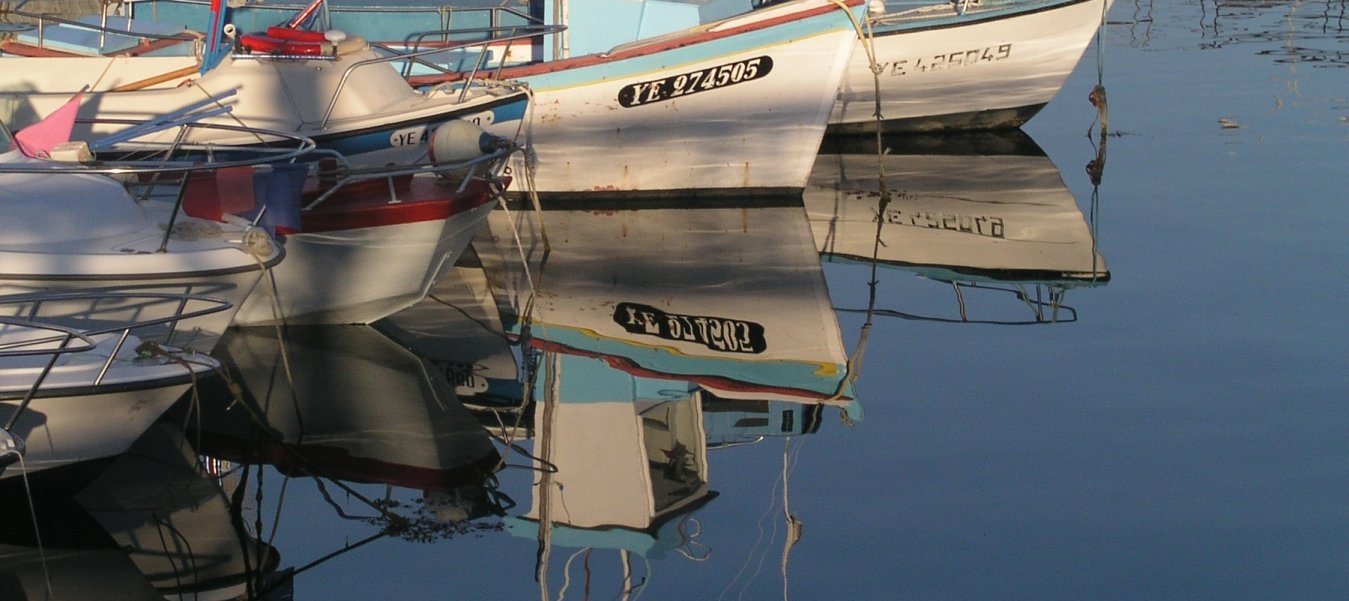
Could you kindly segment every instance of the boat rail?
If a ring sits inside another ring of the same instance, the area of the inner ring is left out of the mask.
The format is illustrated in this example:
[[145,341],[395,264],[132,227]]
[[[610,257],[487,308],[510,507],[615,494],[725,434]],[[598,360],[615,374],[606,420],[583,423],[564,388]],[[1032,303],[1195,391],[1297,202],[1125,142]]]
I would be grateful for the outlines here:
[[[352,73],[358,69],[378,64],[385,64],[401,61],[408,61],[408,68],[414,62],[448,73],[460,73],[429,61],[417,61],[419,58],[452,50],[466,50],[495,43],[516,41],[528,38],[535,34],[518,34],[484,40],[463,42],[450,45],[412,51],[401,51],[383,44],[372,44],[372,46],[391,54],[355,62],[346,68],[327,106],[319,127],[326,128],[339,99]],[[487,53],[483,52],[473,68],[462,82],[459,101],[463,101],[471,87],[476,83],[486,85],[476,81],[476,76]],[[502,54],[502,66],[506,54]],[[259,58],[266,58],[265,54]]]
[[359,168],[352,167],[343,155],[335,151],[324,149],[315,151],[315,155],[328,155],[333,166],[325,168],[321,159],[318,174],[320,179],[333,181],[330,186],[301,208],[306,211],[314,209],[337,193],[344,187],[361,182],[382,179],[386,180],[391,203],[399,202],[394,178],[406,176],[428,175],[447,176],[453,173],[464,172],[456,190],[462,193],[473,179],[480,177],[495,179],[505,167],[508,157],[519,148],[512,143],[502,138],[493,152],[471,160],[452,163],[429,162],[405,165]]
[[[63,291],[0,296],[0,311],[10,315],[0,315],[0,326],[20,331],[29,330],[38,335],[0,344],[0,359],[27,356],[48,356],[46,363],[23,395],[17,408],[4,425],[2,430],[9,432],[36,395],[62,355],[87,352],[101,345],[95,338],[107,335],[117,335],[117,340],[90,385],[100,386],[134,330],[168,324],[171,332],[182,321],[226,310],[233,305],[227,300],[203,295],[144,292],[94,291]],[[42,316],[43,306],[71,301],[88,302],[94,306],[106,302],[121,305],[126,302],[177,302],[174,314],[162,317],[122,322],[114,326],[82,328],[73,325],[84,318]],[[45,336],[39,332],[51,332]]]
[[[315,150],[316,144],[312,139],[294,133],[235,124],[202,122],[201,119],[230,112],[230,106],[218,106],[221,99],[234,93],[209,98],[150,121],[113,118],[78,118],[75,123],[129,125],[126,129],[87,143],[89,153],[86,161],[40,160],[12,163],[0,162],[0,174],[66,174],[114,176],[131,179],[132,183],[146,185],[143,198],[148,198],[165,175],[183,175],[173,180],[178,185],[172,214],[157,252],[166,252],[186,196],[188,173],[293,161]],[[191,131],[198,128],[228,131],[256,136],[261,144],[244,148],[229,145],[192,143],[186,140]],[[180,128],[173,141],[164,143],[136,141],[138,137],[170,128]],[[129,159],[140,152],[161,158]],[[128,177],[149,175],[148,182]],[[94,151],[104,156],[113,158],[97,159]],[[219,155],[234,157],[218,161]]]
[[192,42],[203,39],[203,34],[186,29],[178,33],[166,34],[134,30],[110,26],[107,22],[109,14],[105,8],[112,3],[103,3],[104,10],[100,11],[100,23],[96,25],[65,17],[49,12],[31,12],[21,9],[30,0],[24,0],[12,8],[0,3],[0,18],[12,15],[24,19],[28,19],[32,23],[10,23],[9,33],[25,31],[33,28],[37,30],[37,48],[45,48],[45,29],[49,23],[69,26],[100,32],[99,44],[101,48],[106,42],[106,35],[112,34],[148,40]]
[[896,24],[911,21],[925,21],[939,18],[974,17],[989,13],[995,13],[1027,5],[1062,3],[1065,0],[950,0],[943,2],[932,0],[890,0],[885,3],[888,13],[869,15],[869,21],[874,25]]
[[[1026,326],[1060,324],[1076,322],[1078,318],[1076,309],[1063,303],[1068,290],[1078,286],[1089,286],[1094,284],[1085,281],[1062,284],[1046,283],[1011,283],[1004,285],[992,285],[973,282],[945,281],[953,288],[959,317],[949,317],[919,314],[893,309],[872,308],[864,309],[836,307],[836,312],[845,313],[872,314],[883,317],[889,317],[912,321],[1010,326]],[[974,290],[994,294],[1008,294],[1030,311],[1031,317],[1023,319],[970,318],[965,295],[965,290]]]
[[[62,173],[94,175],[129,175],[179,173],[292,161],[310,153],[317,147],[313,139],[290,132],[232,124],[174,120],[161,118],[153,121],[113,118],[78,118],[76,124],[95,124],[128,125],[132,128],[86,143],[92,153],[87,160],[73,161],[46,159],[32,162],[0,163],[0,174],[31,173]],[[258,136],[263,145],[243,147],[213,143],[193,143],[186,140],[187,132],[195,128],[233,131]],[[154,132],[140,126],[149,126],[160,129],[183,127],[173,142],[138,141],[133,139]],[[229,111],[227,106],[204,114],[188,115],[189,119],[210,116]],[[130,158],[136,154],[163,155],[163,158]],[[174,161],[174,156],[182,152],[193,153]],[[205,100],[202,104],[214,104],[219,98]],[[236,157],[217,161],[217,155]],[[295,144],[291,148],[280,144]]]

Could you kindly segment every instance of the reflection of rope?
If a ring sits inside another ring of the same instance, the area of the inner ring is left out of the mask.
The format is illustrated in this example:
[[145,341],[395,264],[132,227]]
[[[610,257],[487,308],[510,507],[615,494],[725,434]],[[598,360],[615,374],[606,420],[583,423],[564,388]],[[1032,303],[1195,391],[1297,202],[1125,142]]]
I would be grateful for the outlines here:
[[[1098,232],[1099,186],[1102,180],[1106,161],[1106,153],[1108,133],[1108,102],[1103,81],[1104,73],[1104,37],[1108,22],[1106,18],[1107,3],[1103,2],[1101,20],[1097,33],[1097,70],[1098,82],[1089,95],[1088,100],[1097,110],[1096,122],[1100,123],[1099,147],[1094,144],[1097,156],[1085,166],[1093,187],[1090,206],[1091,225],[1092,278],[1094,282],[1099,271],[1097,248]],[[1087,134],[1090,141],[1092,130],[1090,126]]]
[[36,515],[36,507],[33,499],[27,466],[23,454],[19,453],[18,460],[25,491],[33,527],[34,535],[43,569],[44,578],[49,598],[56,598],[53,590],[44,547],[40,533],[40,529]]
[[[696,540],[701,535],[702,529],[700,521],[690,515],[684,517],[680,522],[677,529],[681,541],[674,549],[690,561],[701,562],[708,560],[711,555],[711,548]],[[695,557],[694,552],[695,547],[706,550]],[[696,526],[696,530],[691,533],[687,530],[690,523]]]

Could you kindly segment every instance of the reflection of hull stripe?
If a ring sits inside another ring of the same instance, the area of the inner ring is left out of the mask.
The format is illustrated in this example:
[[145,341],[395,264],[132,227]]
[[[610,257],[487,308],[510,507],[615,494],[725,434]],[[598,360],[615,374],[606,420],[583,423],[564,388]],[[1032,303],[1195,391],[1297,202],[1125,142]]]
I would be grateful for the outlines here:
[[129,282],[175,280],[184,280],[193,281],[201,278],[245,273],[273,267],[284,258],[284,246],[274,245],[277,250],[275,256],[260,265],[256,262],[241,265],[236,267],[206,270],[181,271],[161,273],[122,273],[94,274],[85,273],[67,274],[10,274],[0,273],[0,280],[43,281],[94,281],[105,280],[119,284]]
[[209,432],[201,432],[203,447],[223,459],[241,462],[265,462],[288,474],[304,474],[359,482],[378,483],[429,491],[447,491],[465,485],[480,483],[484,475],[491,473],[501,460],[499,454],[491,452],[463,463],[442,468],[402,465],[371,458],[352,456],[347,448],[314,444],[297,445],[271,442],[258,446],[256,442],[242,441],[231,436]]
[[878,128],[885,133],[926,133],[952,130],[958,133],[965,130],[996,129],[1008,129],[1019,128],[1036,115],[1049,102],[1041,102],[1023,106],[937,115],[927,115],[889,119],[878,122],[874,119],[870,120],[828,123],[827,134],[849,134],[874,133]]
[[928,270],[949,272],[945,274],[922,274],[935,279],[942,279],[941,275],[983,278],[996,281],[1074,285],[1107,284],[1111,277],[1102,260],[1102,269],[1094,274],[1085,270],[1077,272],[1063,272],[1054,270],[1005,268],[1001,269],[983,269],[954,265],[919,264],[902,261],[871,258],[833,253],[821,253],[822,259],[828,262],[869,265],[874,263],[882,266],[899,268],[912,271]]
[[[599,359],[618,369],[636,376],[663,379],[674,377],[727,390],[742,392],[760,392],[767,396],[775,394],[802,397],[810,397],[821,401],[828,400],[836,391],[835,387],[825,390],[821,387],[801,388],[784,385],[761,384],[734,379],[730,376],[694,373],[659,371],[641,366],[630,358],[581,348],[564,343],[532,338],[529,345],[543,350]],[[793,378],[776,370],[763,379],[777,382]],[[737,359],[699,358],[690,358],[722,365]],[[778,365],[806,364],[785,360],[770,361]],[[534,325],[534,335],[538,336],[548,326]],[[836,387],[842,380],[843,366],[838,366],[839,382],[831,383]],[[852,400],[845,395],[839,398],[838,403]],[[643,346],[644,351],[655,351],[660,350]],[[826,380],[822,376],[815,380]],[[821,366],[828,364],[810,364]]]
[[[89,402],[98,402],[96,397],[114,394],[164,388],[176,385],[189,384],[200,378],[209,377],[209,373],[187,373],[187,368],[183,368],[183,373],[149,380],[140,380],[128,382],[117,382],[98,385],[69,386],[49,389],[39,388],[35,399],[86,396]],[[28,389],[11,391],[0,391],[0,400],[7,401],[22,400]],[[29,409],[40,410],[40,408],[33,408]]]

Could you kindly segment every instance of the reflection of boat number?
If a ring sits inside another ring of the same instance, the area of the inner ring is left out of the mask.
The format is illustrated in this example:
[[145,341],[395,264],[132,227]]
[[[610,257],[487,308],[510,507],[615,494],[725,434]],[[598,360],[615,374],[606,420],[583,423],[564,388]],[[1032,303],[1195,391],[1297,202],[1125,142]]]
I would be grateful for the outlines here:
[[769,56],[761,56],[743,60],[660,79],[626,85],[618,93],[618,102],[625,107],[633,107],[702,92],[749,81],[763,77],[772,70],[773,62]]
[[766,349],[763,326],[757,323],[725,318],[667,313],[656,308],[641,304],[622,302],[616,306],[613,316],[614,321],[630,333],[648,335],[670,340],[694,342],[716,351],[758,354]]
[[446,363],[444,367],[445,379],[456,389],[456,393],[463,395],[485,392],[488,388],[487,383],[484,379],[476,375],[473,365],[454,363]]
[[884,212],[885,223],[897,225],[930,228],[974,234],[994,238],[1005,238],[1005,224],[1003,218],[938,212],[920,211],[905,211],[897,209],[889,209]]

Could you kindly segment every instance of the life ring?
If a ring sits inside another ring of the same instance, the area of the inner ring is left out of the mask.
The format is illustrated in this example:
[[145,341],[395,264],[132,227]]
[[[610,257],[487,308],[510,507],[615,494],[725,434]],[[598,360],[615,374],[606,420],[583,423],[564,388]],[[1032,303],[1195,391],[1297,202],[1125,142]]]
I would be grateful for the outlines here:
[[252,53],[300,56],[320,56],[334,54],[334,45],[325,36],[324,32],[320,32],[275,26],[271,26],[263,33],[245,34],[240,37],[240,47],[245,51]]
[[324,43],[300,42],[271,37],[260,34],[245,34],[240,37],[240,46],[243,51],[251,53],[296,56],[321,56],[328,53]]
[[337,30],[321,32],[276,26],[271,26],[263,33],[245,34],[239,37],[239,47],[245,52],[286,56],[337,56],[346,54],[367,47],[364,38],[349,36],[344,32]]

